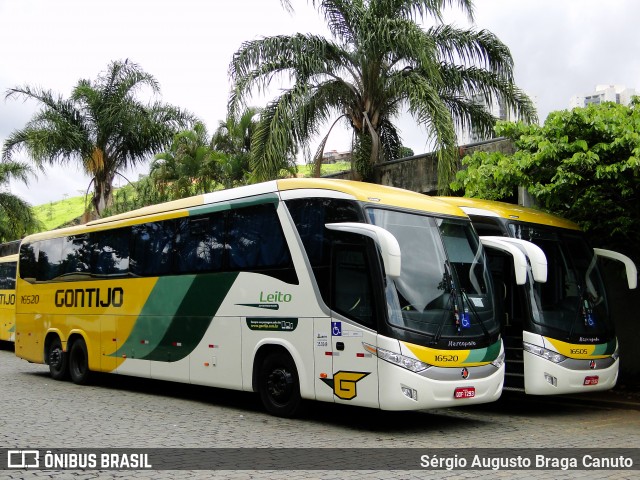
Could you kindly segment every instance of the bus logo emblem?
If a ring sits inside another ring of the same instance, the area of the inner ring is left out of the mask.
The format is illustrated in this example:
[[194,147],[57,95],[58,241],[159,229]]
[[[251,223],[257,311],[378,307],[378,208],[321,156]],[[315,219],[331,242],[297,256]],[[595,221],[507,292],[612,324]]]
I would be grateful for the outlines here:
[[369,375],[370,372],[339,371],[335,373],[332,379],[321,378],[322,381],[333,389],[335,397],[345,400],[350,400],[356,397],[357,395],[356,383],[365,377]]
[[469,375],[469,372],[467,368],[465,367],[463,367],[461,371],[461,375],[463,379],[467,379]]
[[596,368],[596,364],[595,360],[591,360],[589,363],[589,365],[590,369],[594,369]]

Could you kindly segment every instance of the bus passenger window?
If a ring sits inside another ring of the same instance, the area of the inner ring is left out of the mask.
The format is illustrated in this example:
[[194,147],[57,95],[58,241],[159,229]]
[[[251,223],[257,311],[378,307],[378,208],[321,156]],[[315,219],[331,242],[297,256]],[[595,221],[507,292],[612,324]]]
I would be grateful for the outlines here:
[[139,225],[132,226],[132,238],[130,262],[130,269],[131,273],[141,276],[153,276],[166,275],[171,273],[175,227],[175,222],[172,220],[157,222],[151,222]]
[[24,279],[35,280],[37,279],[37,259],[39,251],[39,242],[36,242],[22,245],[20,249],[20,268],[19,270],[20,278]]
[[176,238],[176,267],[177,273],[203,272],[221,271],[222,267],[224,248],[224,216],[220,214],[182,219],[178,221],[178,226]]
[[327,306],[331,304],[330,279],[331,257],[332,245],[341,241],[348,242],[353,240],[353,235],[326,229],[325,223],[354,222],[364,222],[364,217],[356,202],[351,200],[319,198],[303,198],[299,199],[286,200],[286,204],[304,247],[313,271],[314,276],[322,297]]
[[274,204],[265,204],[252,207],[232,210],[229,215],[227,245],[229,256],[229,266],[230,270],[245,269],[250,270],[254,269],[291,266],[291,257],[276,213]]
[[8,262],[0,264],[0,290],[15,290],[16,262]]
[[39,242],[39,249],[37,261],[37,266],[36,279],[39,281],[48,281],[53,279],[62,274],[62,262],[63,238],[55,238]]
[[129,267],[129,252],[130,228],[123,228],[114,230],[93,233],[94,249],[92,263],[92,273],[100,276],[123,275],[128,273]]
[[70,236],[62,238],[62,251],[61,274],[65,275],[90,272],[90,261],[92,245],[89,239],[89,235],[80,235]]

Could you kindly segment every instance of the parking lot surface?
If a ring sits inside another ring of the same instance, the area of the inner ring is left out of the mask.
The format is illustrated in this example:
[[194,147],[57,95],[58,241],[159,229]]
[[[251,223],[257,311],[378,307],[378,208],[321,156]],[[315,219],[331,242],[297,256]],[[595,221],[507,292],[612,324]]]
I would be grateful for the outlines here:
[[[1,403],[0,430],[1,445],[6,448],[25,449],[91,448],[98,449],[123,448],[182,448],[188,456],[189,449],[220,448],[244,448],[250,460],[254,448],[378,448],[391,449],[414,448],[452,453],[482,448],[585,448],[627,448],[640,446],[640,410],[595,401],[531,397],[506,392],[499,402],[480,406],[413,412],[388,412],[309,401],[305,414],[297,419],[276,418],[265,413],[255,394],[112,375],[100,375],[89,387],[51,380],[46,365],[34,365],[15,357],[12,351],[0,350],[0,399]],[[412,478],[638,478],[639,471],[539,470],[528,471],[414,470],[373,471],[343,470],[193,470],[114,471],[76,470],[0,470],[0,478],[68,478],[73,479],[106,478],[230,478],[234,479],[279,478],[291,480],[313,478],[365,478],[369,479]]]

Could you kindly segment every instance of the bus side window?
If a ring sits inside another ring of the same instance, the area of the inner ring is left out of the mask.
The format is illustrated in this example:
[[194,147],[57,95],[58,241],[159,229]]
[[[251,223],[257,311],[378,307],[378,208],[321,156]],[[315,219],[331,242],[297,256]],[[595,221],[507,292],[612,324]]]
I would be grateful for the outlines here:
[[367,326],[375,328],[375,323],[371,279],[366,258],[365,247],[356,245],[339,245],[334,248],[333,264],[332,299],[332,309]]
[[20,261],[19,259],[20,266],[19,273],[21,278],[26,280],[33,281],[37,279],[37,259],[39,251],[39,242],[34,242],[34,243],[22,245],[20,249]]
[[292,260],[276,211],[276,206],[271,203],[236,209],[230,211],[228,217],[226,246],[228,257],[228,269],[232,271],[240,270],[264,272],[289,283],[297,282]]
[[350,242],[349,238],[353,239],[353,235],[330,230],[325,227],[325,223],[352,222],[364,222],[364,216],[355,202],[351,200],[319,198],[287,199],[286,204],[304,247],[323,300],[329,307],[331,294],[329,290],[330,280],[331,248],[333,244],[339,241]]
[[129,246],[131,229],[127,227],[114,230],[98,232],[92,235],[94,249],[92,259],[92,273],[100,276],[123,275],[127,274],[129,270]]
[[134,275],[143,276],[157,276],[170,274],[172,269],[173,249],[175,230],[175,221],[171,220],[166,221],[152,222],[133,226],[131,234],[132,236],[130,262],[130,270]]
[[49,281],[57,277],[63,273],[62,271],[63,237],[40,241],[39,244],[39,251],[37,261],[36,279],[39,281]]
[[221,271],[223,263],[224,243],[224,214],[215,214],[179,219],[176,237],[176,273],[205,272]]
[[14,290],[15,288],[16,262],[8,262],[0,264],[0,290]]
[[474,228],[479,236],[508,236],[507,232],[497,219],[489,218],[481,216],[469,215],[472,221]]
[[90,273],[90,262],[92,246],[88,234],[71,236],[62,238],[62,257],[60,274]]

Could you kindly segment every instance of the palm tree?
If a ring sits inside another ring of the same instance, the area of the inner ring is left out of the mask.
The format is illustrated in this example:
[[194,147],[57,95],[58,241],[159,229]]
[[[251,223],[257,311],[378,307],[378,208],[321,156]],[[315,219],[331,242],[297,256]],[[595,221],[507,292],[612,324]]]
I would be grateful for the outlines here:
[[[496,120],[484,105],[500,100],[518,116],[527,121],[537,120],[531,100],[513,84],[513,60],[507,47],[488,31],[465,30],[442,24],[442,9],[455,3],[473,19],[472,0],[312,0],[324,17],[334,39],[308,34],[269,37],[244,43],[234,55],[230,67],[234,88],[229,103],[231,111],[242,106],[255,88],[263,92],[277,76],[286,78],[291,84],[264,109],[252,148],[255,163],[261,164],[264,177],[276,177],[290,144],[299,144],[310,160],[310,142],[327,122],[332,122],[329,133],[336,123],[342,122],[353,130],[353,164],[364,179],[372,179],[374,165],[381,161],[397,158],[401,143],[399,132],[393,121],[406,110],[427,132],[438,152],[440,185],[444,187],[452,177],[452,169],[457,165],[456,130],[473,128],[476,132],[490,133]],[[436,20],[436,26],[424,30],[415,21],[429,18]],[[314,158],[317,163],[321,157],[328,134],[322,140]],[[283,6],[290,6],[289,0],[282,0]]]
[[113,200],[112,184],[115,176],[123,170],[136,164],[169,144],[174,135],[179,129],[188,127],[192,121],[192,115],[177,108],[157,101],[145,103],[136,98],[136,94],[144,87],[148,87],[153,94],[159,94],[160,88],[156,80],[137,65],[127,61],[110,62],[106,72],[101,73],[95,81],[83,79],[77,83],[70,98],[66,99],[48,90],[27,86],[9,89],[5,98],[35,99],[42,107],[23,129],[13,132],[4,144],[3,159],[10,160],[16,151],[24,149],[37,165],[79,162],[92,180],[94,192],[92,202],[98,217]]
[[191,130],[186,130],[176,134],[168,151],[156,155],[150,169],[150,176],[155,182],[160,192],[170,190],[170,198],[175,199],[211,191],[217,183],[221,182],[221,165],[227,160],[225,155],[212,149],[206,128],[204,124],[197,122]]
[[[235,185],[249,183],[253,181],[261,181],[264,177],[260,171],[262,164],[252,163],[251,153],[252,139],[258,127],[261,110],[255,107],[248,107],[235,115],[230,113],[224,121],[220,121],[217,129],[213,136],[211,144],[214,149],[227,155],[226,161],[221,164],[222,171],[222,182],[227,189]],[[295,157],[290,151],[288,156],[282,158],[277,170],[283,170],[288,175],[295,173]]]
[[[0,242],[4,242],[21,238],[26,234],[36,232],[40,227],[40,223],[36,218],[30,205],[20,198],[10,193],[7,188],[3,188],[0,192]],[[29,166],[19,162],[11,161],[0,162],[0,186],[7,187],[10,180],[14,179],[26,183],[31,170]]]

